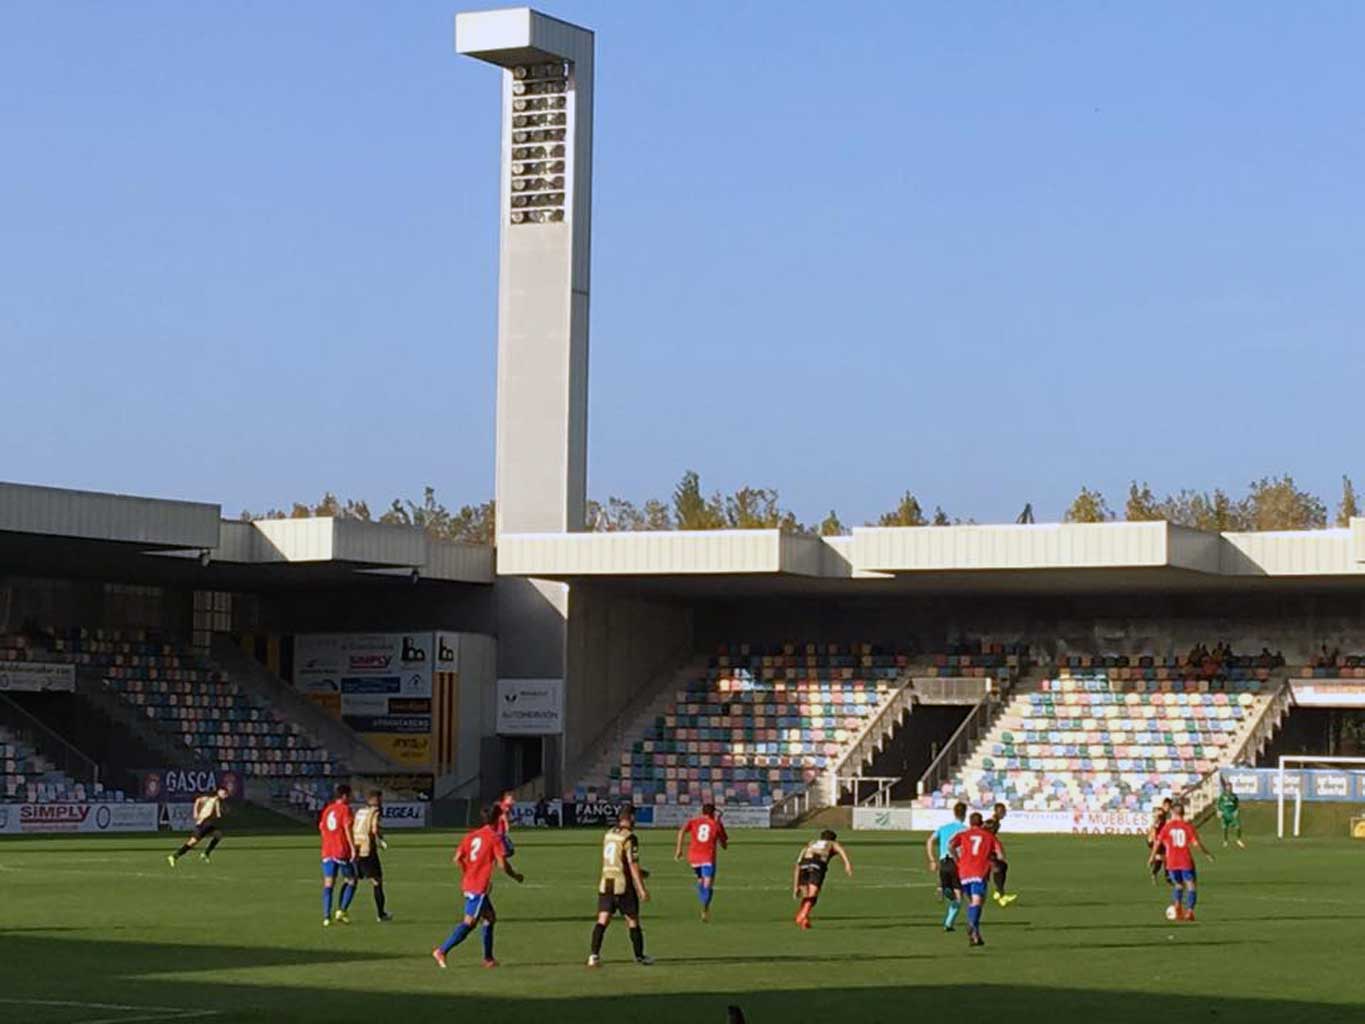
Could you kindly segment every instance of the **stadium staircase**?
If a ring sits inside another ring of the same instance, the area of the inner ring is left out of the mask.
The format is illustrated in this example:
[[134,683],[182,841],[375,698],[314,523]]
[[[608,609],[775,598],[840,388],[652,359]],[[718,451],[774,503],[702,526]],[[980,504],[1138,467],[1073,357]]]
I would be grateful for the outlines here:
[[345,761],[303,729],[265,695],[230,675],[212,660],[163,637],[139,631],[73,630],[2,638],[0,658],[75,665],[77,697],[106,722],[108,729],[132,734],[136,747],[154,755],[156,761],[134,767],[210,768],[239,774],[246,798],[297,819],[310,822],[317,791],[349,768]]
[[621,753],[636,737],[643,736],[651,724],[661,718],[673,705],[676,692],[690,681],[704,674],[708,661],[705,656],[693,656],[680,666],[676,666],[660,674],[640,690],[608,724],[566,773],[566,778],[574,781],[574,794],[579,797],[606,795],[611,791],[610,780],[612,773],[620,763]]
[[121,802],[127,798],[123,789],[106,788],[101,779],[99,765],[33,718],[19,704],[0,694],[0,802],[9,801],[31,803],[86,802]]
[[979,699],[992,675],[1010,675],[1005,654],[916,658],[863,644],[848,646],[806,643],[768,647],[729,645],[707,661],[694,661],[657,687],[650,687],[597,745],[585,769],[569,775],[579,780],[574,795],[603,794],[611,798],[649,803],[715,803],[774,807],[779,822],[838,801],[905,725],[917,702],[971,703]]
[[364,775],[408,771],[368,745],[345,723],[329,714],[248,654],[229,637],[221,634],[214,637],[211,649],[212,658],[231,678],[260,702],[276,709],[317,740],[349,767],[350,771]]
[[1072,658],[1058,669],[1024,678],[974,742],[959,751],[956,769],[927,778],[919,806],[946,807],[961,798],[978,807],[998,801],[1026,810],[1146,810],[1163,796],[1183,791],[1202,801],[1220,769],[1253,756],[1270,741],[1284,716],[1290,699],[1282,670],[1236,666],[1214,678],[1200,678],[1179,659],[1140,658],[1126,659]]

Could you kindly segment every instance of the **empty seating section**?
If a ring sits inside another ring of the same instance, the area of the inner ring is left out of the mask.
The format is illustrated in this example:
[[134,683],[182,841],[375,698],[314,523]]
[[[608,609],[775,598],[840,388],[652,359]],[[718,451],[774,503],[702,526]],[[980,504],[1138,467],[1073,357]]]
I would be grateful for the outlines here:
[[706,675],[677,691],[672,703],[621,756],[619,765],[611,770],[608,786],[611,797],[642,803],[704,803],[769,805],[805,788],[842,753],[891,697],[908,663],[906,656],[883,652],[865,644],[852,646],[789,644],[767,649],[728,644],[713,657]]
[[12,801],[29,803],[86,802],[121,802],[126,798],[122,790],[107,790],[98,784],[90,786],[72,779],[54,766],[11,730],[0,726],[0,801]]
[[233,682],[209,660],[163,637],[140,631],[125,632],[77,629],[46,636],[47,649],[34,651],[33,660],[64,661],[97,669],[105,687],[146,716],[156,729],[220,769],[234,771],[247,778],[322,777],[334,774],[337,761],[297,726]]
[[962,797],[978,807],[998,801],[1026,810],[1146,810],[1162,797],[1184,789],[1235,755],[1234,739],[1253,714],[1263,686],[1259,668],[1231,671],[1236,678],[1198,679],[1181,677],[1182,665],[1159,665],[1159,658],[1146,665],[1062,668],[1037,691],[1015,695],[956,780],[920,801],[941,808]]
[[1314,658],[1311,664],[1293,667],[1290,671],[1290,675],[1298,678],[1343,679],[1365,679],[1365,655],[1351,654],[1347,656],[1334,652],[1328,655]]
[[1013,679],[1028,665],[1029,649],[1025,643],[977,645],[969,651],[929,655],[917,658],[916,676],[927,678],[989,678],[1005,681]]

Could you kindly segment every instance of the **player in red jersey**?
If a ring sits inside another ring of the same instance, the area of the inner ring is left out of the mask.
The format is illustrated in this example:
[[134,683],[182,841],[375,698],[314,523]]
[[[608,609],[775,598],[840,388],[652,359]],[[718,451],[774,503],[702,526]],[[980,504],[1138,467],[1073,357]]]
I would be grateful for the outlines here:
[[728,850],[728,835],[721,821],[721,816],[711,802],[702,805],[700,814],[683,825],[677,833],[675,853],[675,860],[681,860],[684,838],[690,835],[688,862],[697,878],[697,890],[702,909],[701,918],[703,922],[709,922],[714,880],[716,871],[716,853],[717,845]]
[[948,844],[956,864],[962,892],[969,897],[968,916],[968,936],[970,946],[984,946],[980,930],[980,919],[993,857],[1000,861],[1005,861],[1005,852],[997,837],[983,826],[983,815],[975,811],[969,817],[969,828],[953,835]]
[[516,802],[515,793],[509,790],[504,792],[496,805],[498,812],[496,828],[504,846],[505,856],[510,859],[515,853],[515,848],[510,836],[511,821]]
[[1197,896],[1195,866],[1192,852],[1197,848],[1212,862],[1215,858],[1202,843],[1193,825],[1184,819],[1185,808],[1182,802],[1176,802],[1172,808],[1170,816],[1157,832],[1149,858],[1149,865],[1155,862],[1159,850],[1164,852],[1164,861],[1167,873],[1173,885],[1171,916],[1174,920],[1194,921]]
[[[339,923],[349,924],[348,909],[356,891],[356,880],[354,864],[356,854],[352,837],[353,819],[350,805],[351,789],[349,785],[341,784],[336,787],[334,799],[323,808],[319,817],[318,828],[320,833],[323,882],[322,902],[324,927],[330,926],[334,920]],[[342,889],[335,914],[333,914],[333,887],[338,874],[342,879]]]
[[520,884],[525,877],[510,866],[497,825],[502,813],[496,803],[484,811],[482,827],[465,834],[452,859],[462,870],[461,889],[464,895],[464,916],[443,943],[433,949],[431,955],[439,967],[446,968],[446,955],[464,940],[478,922],[482,922],[484,966],[490,968],[498,966],[494,953],[494,930],[496,915],[491,898],[493,871],[497,866]]

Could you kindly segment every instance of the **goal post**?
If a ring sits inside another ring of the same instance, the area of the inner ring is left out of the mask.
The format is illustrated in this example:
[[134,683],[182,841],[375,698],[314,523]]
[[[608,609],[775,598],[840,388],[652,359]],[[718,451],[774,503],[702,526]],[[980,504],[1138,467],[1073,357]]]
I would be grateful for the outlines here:
[[1286,816],[1286,785],[1288,776],[1292,773],[1295,777],[1292,817],[1292,834],[1294,838],[1300,837],[1305,780],[1303,773],[1307,769],[1319,766],[1352,766],[1365,770],[1365,757],[1297,755],[1281,755],[1278,760],[1277,785],[1277,838],[1285,838]]

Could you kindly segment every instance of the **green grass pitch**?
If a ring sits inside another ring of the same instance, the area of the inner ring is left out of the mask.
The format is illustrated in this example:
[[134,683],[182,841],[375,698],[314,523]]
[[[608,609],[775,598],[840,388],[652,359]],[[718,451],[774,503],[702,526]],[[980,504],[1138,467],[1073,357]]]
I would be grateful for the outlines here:
[[835,865],[810,933],[794,928],[789,869],[806,832],[737,832],[721,864],[712,925],[701,925],[689,870],[672,860],[672,834],[644,831],[641,850],[655,893],[643,920],[654,968],[635,966],[620,922],[607,934],[603,970],[585,969],[600,840],[598,832],[519,832],[516,862],[529,878],[525,886],[498,881],[498,971],[483,970],[477,933],[452,954],[450,970],[438,971],[428,955],[456,918],[457,896],[449,833],[395,833],[385,860],[393,924],[377,925],[367,883],[357,898],[350,927],[320,928],[318,846],[309,833],[227,836],[210,865],[188,856],[173,871],[163,860],[175,836],[0,840],[0,1020],[39,1024],[117,1024],[134,1021],[496,1022],[602,1022],[722,1024],[727,1004],[738,1003],[754,1024],[984,1019],[1006,1022],[1128,1021],[1333,1022],[1365,1019],[1363,844],[1329,838],[1280,843],[1258,836],[1247,851],[1217,849],[1218,862],[1202,868],[1198,924],[1174,926],[1162,918],[1168,892],[1148,881],[1140,839],[1009,836],[1011,885],[1022,897],[1008,910],[988,905],[983,925],[987,948],[969,950],[963,930],[945,936],[920,836],[844,833],[857,873],[850,881]]

